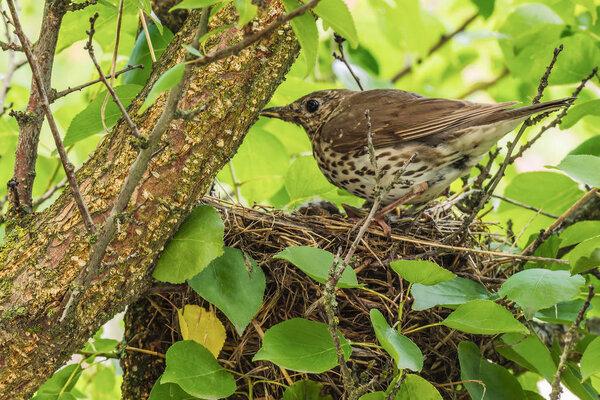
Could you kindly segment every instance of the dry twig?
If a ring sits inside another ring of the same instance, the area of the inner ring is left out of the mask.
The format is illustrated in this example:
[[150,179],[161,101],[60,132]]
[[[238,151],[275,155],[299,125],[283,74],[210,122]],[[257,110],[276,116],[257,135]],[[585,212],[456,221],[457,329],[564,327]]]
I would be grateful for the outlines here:
[[50,108],[48,97],[44,87],[43,81],[35,58],[31,50],[29,42],[22,29],[17,11],[15,6],[13,0],[7,0],[8,5],[12,16],[16,34],[21,42],[32,71],[34,81],[38,92],[42,100],[42,106],[47,119],[66,175],[74,198],[85,225],[88,232],[92,233],[96,231],[95,227],[87,206],[82,196],[74,174],[74,167],[70,162],[68,158],[55,120]]
[[343,49],[343,43],[345,39],[336,33],[334,33],[334,39],[338,47],[339,55],[334,52],[333,55],[334,58],[344,63],[353,78],[357,84],[361,91],[365,91],[358,77],[354,72],[346,59]]
[[594,285],[589,285],[588,296],[585,303],[579,311],[577,317],[565,335],[564,342],[563,351],[560,358],[556,373],[551,386],[552,390],[550,397],[551,400],[558,400],[562,391],[561,380],[562,375],[567,367],[566,362],[569,354],[573,346],[573,334],[581,322],[586,311],[590,305],[591,301],[594,296]]
[[[64,90],[55,93],[51,95],[50,100],[52,102],[73,92],[78,91],[95,84],[104,81],[100,78],[99,78],[92,81],[76,86],[72,88],[70,87]],[[135,69],[142,69],[145,67],[141,64],[133,66],[129,65],[125,68],[115,73],[114,77],[118,77],[120,75]],[[104,78],[108,79],[112,77],[112,75],[105,75]]]

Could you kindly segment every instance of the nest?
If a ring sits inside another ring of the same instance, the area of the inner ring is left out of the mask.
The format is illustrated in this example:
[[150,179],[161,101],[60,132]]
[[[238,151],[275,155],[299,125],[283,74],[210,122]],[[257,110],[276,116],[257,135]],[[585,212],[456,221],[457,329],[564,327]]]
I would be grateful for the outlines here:
[[[216,208],[224,220],[226,245],[240,249],[254,258],[265,272],[267,283],[263,305],[241,338],[228,326],[228,340],[219,358],[227,368],[245,374],[255,381],[279,382],[286,385],[301,379],[310,379],[324,384],[323,394],[329,394],[335,399],[342,398],[343,385],[338,367],[319,375],[303,374],[285,370],[269,362],[252,362],[252,357],[260,349],[263,332],[277,323],[296,317],[327,322],[323,306],[313,306],[321,297],[324,287],[284,260],[274,259],[273,255],[289,246],[311,246],[342,254],[347,252],[358,231],[357,222],[338,215],[305,215],[261,208],[247,208],[211,198],[205,198],[203,202]],[[350,342],[378,344],[370,320],[369,311],[374,308],[379,309],[390,323],[398,319],[398,306],[404,301],[402,331],[440,322],[452,311],[446,308],[436,307],[422,311],[411,311],[412,299],[406,297],[408,285],[389,266],[389,261],[417,258],[432,261],[460,276],[480,282],[490,291],[496,289],[506,278],[506,268],[499,268],[510,260],[487,249],[498,242],[499,237],[491,233],[490,224],[476,221],[469,228],[469,233],[459,246],[443,243],[447,238],[461,229],[462,221],[452,211],[441,211],[425,216],[392,223],[391,241],[374,222],[360,243],[354,257],[353,267],[360,282],[372,291],[356,289],[337,289],[339,330]],[[493,352],[491,337],[470,335],[441,326],[436,326],[411,333],[407,336],[418,345],[426,359],[420,375],[436,386],[445,399],[469,398],[466,390],[457,383],[461,380],[457,352],[458,344],[465,340],[475,341],[485,352],[486,357],[498,362],[501,358]],[[369,391],[385,390],[392,378],[392,360],[382,349],[354,345],[349,365],[359,384],[370,383]],[[256,398],[282,398],[284,387],[271,383],[262,383],[252,387]],[[247,380],[237,379],[238,391],[248,393]],[[230,398],[246,399],[244,395],[235,395]],[[370,291],[385,295],[386,299]],[[205,306],[202,299],[197,302]]]

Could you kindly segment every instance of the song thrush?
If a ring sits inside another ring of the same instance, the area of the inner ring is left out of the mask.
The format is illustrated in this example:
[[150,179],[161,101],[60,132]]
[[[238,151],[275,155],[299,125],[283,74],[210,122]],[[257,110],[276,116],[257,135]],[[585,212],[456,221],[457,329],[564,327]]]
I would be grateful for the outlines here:
[[314,156],[321,171],[332,184],[370,202],[374,201],[375,171],[369,157],[367,144],[368,136],[366,109],[371,123],[372,142],[381,176],[380,187],[389,187],[408,160],[413,157],[402,174],[402,179],[386,193],[382,193],[381,204],[388,205],[402,198],[407,198],[406,203],[420,206],[435,198],[456,179],[468,173],[496,142],[533,114],[556,110],[571,103],[573,98],[560,99],[518,108],[507,108],[518,103],[483,104],[466,101],[424,97],[411,92],[387,89],[363,91],[339,90],[315,91],[286,106],[269,108],[262,111],[261,116],[277,118],[303,126],[312,143]]

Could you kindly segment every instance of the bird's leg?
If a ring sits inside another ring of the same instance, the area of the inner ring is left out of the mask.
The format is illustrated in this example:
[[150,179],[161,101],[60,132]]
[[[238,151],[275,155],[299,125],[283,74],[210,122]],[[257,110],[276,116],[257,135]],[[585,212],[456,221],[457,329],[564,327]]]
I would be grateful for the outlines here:
[[385,215],[399,206],[426,192],[428,188],[428,184],[425,182],[423,182],[413,187],[411,192],[398,199],[392,203],[386,206],[377,213],[381,216]]
[[421,183],[421,184],[414,186],[411,192],[403,196],[392,203],[386,206],[374,215],[374,219],[380,226],[388,238],[391,239],[391,228],[384,219],[385,215],[399,206],[426,192],[428,188],[428,184],[425,182]]

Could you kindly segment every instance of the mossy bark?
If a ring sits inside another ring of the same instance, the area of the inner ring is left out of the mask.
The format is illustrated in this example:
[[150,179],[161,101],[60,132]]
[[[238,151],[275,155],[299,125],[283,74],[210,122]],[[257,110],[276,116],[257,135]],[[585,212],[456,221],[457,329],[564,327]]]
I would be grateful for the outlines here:
[[[235,56],[196,69],[185,83],[185,95],[179,100],[179,110],[205,109],[192,121],[174,120],[164,138],[160,152],[154,156],[145,175],[133,195],[126,212],[120,217],[118,232],[112,240],[103,261],[106,266],[83,296],[75,310],[63,322],[59,321],[71,282],[85,266],[90,253],[90,243],[95,239],[88,235],[68,189],[45,211],[20,221],[6,232],[7,241],[0,250],[0,399],[26,399],[105,322],[145,292],[151,281],[151,270],[166,243],[212,182],[215,175],[233,154],[295,59],[299,49],[290,28],[280,28]],[[119,122],[77,174],[78,182],[96,225],[101,226],[112,206],[137,152],[126,124]],[[189,43],[199,22],[199,14],[193,11],[155,67],[148,82],[155,82],[160,74],[185,58],[183,43]],[[161,114],[166,98],[164,93],[149,110],[138,116],[137,111],[149,90],[150,83],[132,104],[129,111],[142,132],[148,134]],[[284,11],[281,2],[275,1],[267,3],[259,16],[247,29],[260,29]],[[240,40],[245,32],[240,28],[232,28],[209,40],[208,47],[223,47]],[[222,10],[212,22],[214,27],[236,21],[235,10],[231,6]]]

